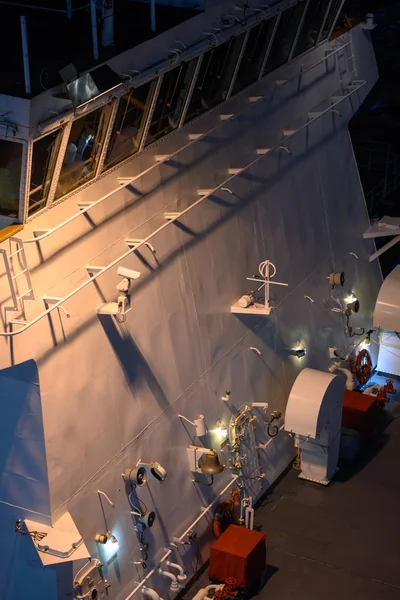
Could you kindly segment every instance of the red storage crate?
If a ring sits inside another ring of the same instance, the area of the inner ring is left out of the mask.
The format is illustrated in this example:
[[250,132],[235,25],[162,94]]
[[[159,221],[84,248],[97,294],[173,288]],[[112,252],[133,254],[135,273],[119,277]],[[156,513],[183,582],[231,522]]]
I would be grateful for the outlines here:
[[209,578],[220,582],[225,583],[228,578],[232,578],[236,579],[237,587],[244,590],[249,589],[260,579],[266,563],[266,535],[262,533],[231,524],[216,542],[212,546],[210,552]]
[[342,417],[342,427],[358,431],[361,437],[362,441],[366,441],[374,432],[380,413],[375,397],[357,392],[346,390],[344,394],[344,399]]

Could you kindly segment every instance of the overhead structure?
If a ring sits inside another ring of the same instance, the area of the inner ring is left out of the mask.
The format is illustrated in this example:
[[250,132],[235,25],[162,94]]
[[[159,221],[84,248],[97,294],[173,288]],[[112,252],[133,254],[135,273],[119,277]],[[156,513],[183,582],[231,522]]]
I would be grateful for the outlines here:
[[299,450],[301,458],[301,472],[300,477],[326,486],[336,473],[339,453],[342,410],[344,391],[344,379],[322,371],[306,368],[296,378],[289,396],[285,419],[285,430],[295,434],[295,445]]
[[391,217],[385,216],[377,222],[372,224],[363,234],[363,239],[373,239],[381,237],[392,237],[392,239],[369,256],[370,263],[400,241],[400,218]]

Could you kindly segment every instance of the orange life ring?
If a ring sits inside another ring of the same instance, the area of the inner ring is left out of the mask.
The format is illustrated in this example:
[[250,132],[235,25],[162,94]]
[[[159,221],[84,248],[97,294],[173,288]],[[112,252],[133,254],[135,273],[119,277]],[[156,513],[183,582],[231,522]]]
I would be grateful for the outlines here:
[[223,500],[217,505],[215,514],[214,515],[212,523],[212,531],[217,540],[232,522],[234,524],[238,522],[238,515],[240,504],[239,489],[233,489],[231,493],[232,500]]

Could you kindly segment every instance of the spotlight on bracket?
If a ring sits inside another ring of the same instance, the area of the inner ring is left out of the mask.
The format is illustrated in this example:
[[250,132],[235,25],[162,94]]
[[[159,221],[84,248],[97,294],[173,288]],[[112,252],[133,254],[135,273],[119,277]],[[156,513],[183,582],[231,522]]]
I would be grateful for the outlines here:
[[345,299],[346,306],[345,313],[348,317],[349,316],[353,313],[351,312],[358,313],[360,308],[360,303],[355,294],[353,293]]
[[145,485],[147,481],[155,480],[161,483],[165,480],[167,473],[165,469],[158,462],[142,463],[140,458],[135,467],[125,469],[124,473],[121,474],[126,484],[140,487]]
[[342,272],[337,273],[331,272],[328,277],[328,280],[330,284],[334,287],[335,285],[339,285],[343,287],[345,283],[345,274],[346,273]]
[[297,358],[301,358],[305,356],[306,354],[306,348],[304,343],[302,342],[297,342],[296,346],[290,350],[290,354],[297,357]]
[[183,415],[178,413],[178,417],[186,421],[195,427],[196,431],[196,435],[199,437],[206,435],[207,429],[206,427],[204,415],[200,414],[198,419],[195,419],[192,421],[187,418]]

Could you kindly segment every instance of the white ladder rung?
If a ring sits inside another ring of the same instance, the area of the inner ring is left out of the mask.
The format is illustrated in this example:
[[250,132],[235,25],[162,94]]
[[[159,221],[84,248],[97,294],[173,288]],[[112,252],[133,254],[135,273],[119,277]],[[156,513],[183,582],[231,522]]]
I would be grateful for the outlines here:
[[204,189],[197,189],[197,194],[200,196],[205,196],[210,194],[214,191],[213,190],[212,188],[206,188]]
[[157,154],[159,155],[155,155],[154,159],[155,157],[156,162],[164,162],[168,160],[169,159],[171,155],[169,154]]
[[28,269],[24,269],[13,276],[12,277],[13,280],[20,276],[21,275],[28,271]]
[[243,168],[228,168],[228,174],[231,175],[236,175],[243,171]]
[[221,120],[223,121],[231,119],[234,115],[233,113],[231,114],[223,114],[219,115],[220,119]]
[[248,98],[250,103],[254,103],[259,101],[264,97],[260,95],[261,96],[251,96]]
[[322,112],[310,112],[308,113],[308,117],[309,119],[313,119],[318,118],[321,114],[322,116]]
[[193,141],[199,139],[204,136],[204,133],[189,133],[188,136],[189,140]]
[[276,80],[276,85],[280,86],[285,84],[285,82],[286,84],[288,80]]
[[8,255],[8,258],[10,258],[14,256],[15,255],[19,254],[19,253],[24,251],[24,249],[22,246],[21,248],[14,252]]
[[101,271],[106,268],[103,266],[98,266],[88,265],[85,267],[88,273],[95,274]]
[[29,289],[27,291],[22,294],[18,296],[17,295],[17,300],[19,300],[30,294],[32,291],[33,290]]
[[173,220],[179,218],[179,216],[182,214],[179,212],[167,212],[165,213],[164,214],[164,218],[167,220]]
[[270,150],[269,148],[259,148],[255,150],[258,155],[264,155],[271,151]]
[[291,136],[296,133],[297,130],[283,130],[283,135],[285,138]]
[[118,177],[117,179],[119,184],[122,185],[129,185],[133,180],[133,178],[131,177]]
[[23,320],[12,320],[11,319],[10,324],[21,324],[25,325],[25,324],[29,323],[29,321]]

